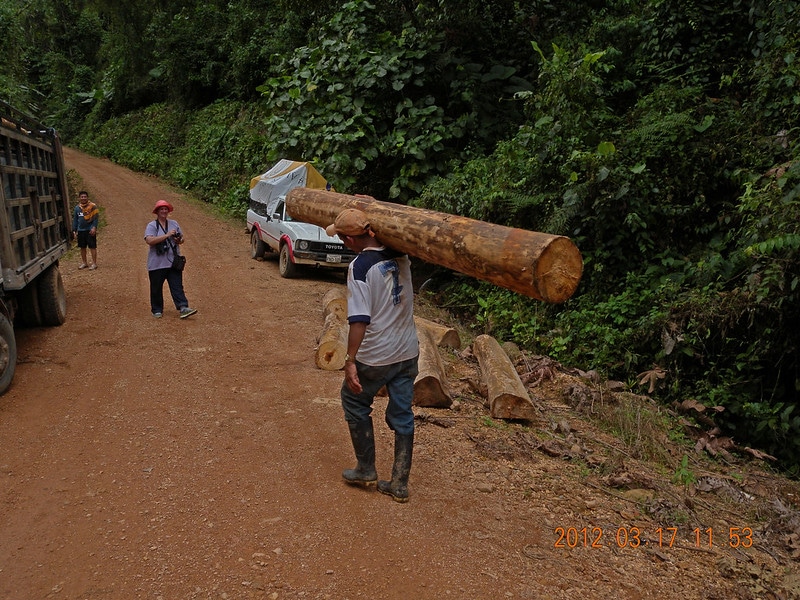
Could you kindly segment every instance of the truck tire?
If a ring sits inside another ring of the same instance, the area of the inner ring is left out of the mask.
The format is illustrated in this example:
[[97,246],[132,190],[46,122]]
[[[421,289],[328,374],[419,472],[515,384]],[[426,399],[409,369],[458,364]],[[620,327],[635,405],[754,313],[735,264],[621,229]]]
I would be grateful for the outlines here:
[[4,315],[0,314],[0,394],[4,393],[9,387],[13,379],[15,371],[17,359],[17,350],[14,331],[12,324]]
[[296,276],[297,272],[297,267],[291,260],[288,243],[281,246],[279,260],[279,274],[284,278],[292,278]]
[[263,258],[267,250],[267,246],[261,238],[258,229],[254,227],[251,234],[251,258],[258,260]]
[[59,271],[57,265],[53,265],[38,277],[38,291],[39,307],[41,312],[42,324],[49,326],[57,326],[63,324],[66,318],[66,295],[61,276]]
[[24,327],[39,327],[43,324],[39,302],[37,285],[28,285],[22,291],[20,295],[16,313],[14,318],[17,325]]

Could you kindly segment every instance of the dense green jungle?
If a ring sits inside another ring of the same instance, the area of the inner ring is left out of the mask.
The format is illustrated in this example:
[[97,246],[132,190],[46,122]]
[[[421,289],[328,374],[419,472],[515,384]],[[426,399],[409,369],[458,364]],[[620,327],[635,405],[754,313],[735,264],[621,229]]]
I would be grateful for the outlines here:
[[799,358],[800,295],[800,2],[757,0],[530,0],[479,0],[304,2],[240,0],[0,0],[0,41],[6,58],[0,70],[2,99],[60,131],[67,144],[171,181],[236,219],[245,213],[249,180],[281,158],[312,161],[336,189],[526,229],[569,236],[581,248],[585,271],[576,295],[561,305],[548,305],[444,270],[436,273],[429,288],[438,303],[478,330],[568,364],[625,382],[667,406],[690,401],[709,408],[716,434],[773,454],[784,472],[800,474]]

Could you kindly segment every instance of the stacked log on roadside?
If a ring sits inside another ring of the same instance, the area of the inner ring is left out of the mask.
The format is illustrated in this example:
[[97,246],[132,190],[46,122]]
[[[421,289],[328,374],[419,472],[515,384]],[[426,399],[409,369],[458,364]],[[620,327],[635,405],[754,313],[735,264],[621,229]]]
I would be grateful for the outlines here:
[[[419,373],[414,383],[414,405],[425,407],[449,407],[452,403],[452,397],[448,387],[444,368],[438,346],[460,347],[460,337],[454,329],[443,326],[419,317],[415,317],[420,345]],[[346,290],[342,288],[334,288],[326,292],[322,300],[324,324],[318,340],[315,356],[316,367],[326,370],[339,370],[344,367],[347,350],[347,339],[348,335]]]
[[487,400],[491,416],[494,418],[507,419],[535,420],[537,412],[526,387],[522,382],[511,360],[497,341],[489,335],[478,335],[473,342],[473,352],[478,360],[487,390]]
[[347,294],[344,288],[331,288],[324,296],[322,300],[324,322],[315,354],[315,362],[317,367],[324,370],[339,370],[344,367],[347,350],[347,337],[348,333],[347,316]]
[[[508,356],[495,339],[487,335],[480,335],[473,342],[473,353],[478,360],[487,392],[487,404],[492,418],[532,420],[536,418],[536,410],[526,389]],[[449,408],[453,401],[439,347],[460,348],[461,340],[456,330],[423,318],[414,316],[420,344],[419,372],[414,384],[414,405],[420,407]],[[315,357],[317,367],[326,370],[339,370],[344,367],[348,334],[346,288],[332,288],[322,298],[324,323],[318,342]]]
[[452,404],[452,396],[447,381],[444,365],[438,349],[439,346],[449,346],[456,349],[460,347],[460,337],[456,331],[420,317],[414,316],[420,345],[419,365],[419,371],[414,384],[414,406],[426,407],[449,408]]

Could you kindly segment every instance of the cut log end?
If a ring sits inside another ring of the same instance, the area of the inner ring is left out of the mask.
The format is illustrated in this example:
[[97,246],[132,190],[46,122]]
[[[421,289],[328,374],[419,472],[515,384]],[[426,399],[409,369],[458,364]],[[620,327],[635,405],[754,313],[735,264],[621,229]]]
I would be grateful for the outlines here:
[[334,371],[342,369],[344,367],[346,355],[346,349],[339,340],[323,342],[319,346],[315,354],[315,359],[316,365],[319,369]]
[[413,405],[422,407],[443,408],[449,408],[452,404],[452,399],[449,393],[443,386],[441,381],[436,377],[432,376],[429,376],[418,379],[414,384],[414,390]]
[[533,279],[538,293],[542,300],[551,303],[562,303],[569,299],[575,292],[582,276],[583,263],[581,254],[577,247],[568,237],[558,237],[550,242],[534,264],[534,275]]
[[537,420],[538,414],[533,404],[520,402],[519,396],[513,395],[502,394],[492,399],[490,409],[491,417],[506,420],[523,420],[532,421]]
[[434,345],[441,347],[448,347],[456,349],[460,348],[461,344],[460,336],[455,329],[442,325],[416,315],[414,318],[416,326],[421,335],[426,334],[430,335]]

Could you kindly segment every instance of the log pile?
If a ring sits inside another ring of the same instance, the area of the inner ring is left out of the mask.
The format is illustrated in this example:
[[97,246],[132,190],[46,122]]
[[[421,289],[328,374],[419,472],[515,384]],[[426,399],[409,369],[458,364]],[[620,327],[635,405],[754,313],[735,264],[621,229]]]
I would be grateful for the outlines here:
[[325,227],[333,222],[341,210],[354,207],[366,213],[377,239],[383,244],[426,261],[487,281],[533,298],[553,303],[563,302],[572,296],[581,278],[583,265],[579,250],[569,238],[507,227],[429,210],[383,202],[369,198],[298,187],[287,193],[286,208],[293,218]]
[[[501,419],[518,419],[533,420],[536,416],[536,410],[526,389],[508,356],[495,339],[487,335],[481,335],[474,340],[472,350],[479,363],[488,394],[487,401],[491,417]],[[435,408],[449,408],[453,401],[439,347],[461,348],[461,340],[456,330],[420,317],[414,316],[420,344],[419,371],[414,383],[413,406]],[[315,355],[316,367],[326,370],[339,370],[344,367],[347,348],[348,327],[347,320],[347,293],[345,288],[337,287],[327,291],[322,300],[324,322]],[[385,389],[378,395],[386,395]]]

